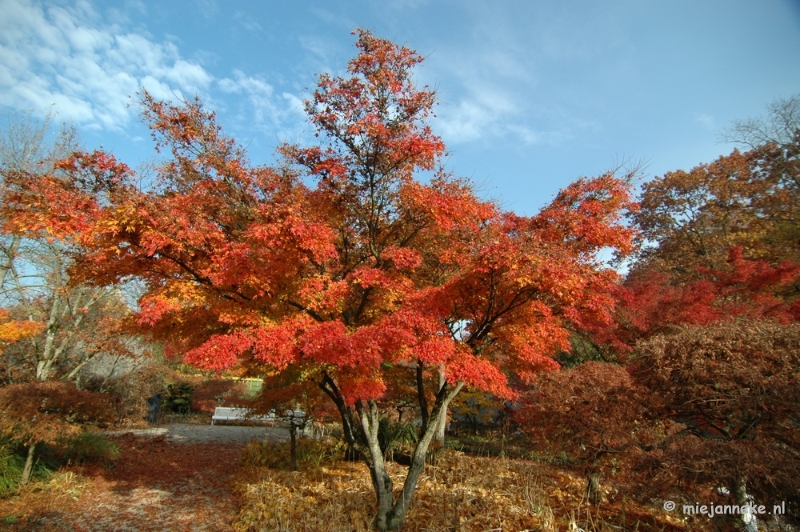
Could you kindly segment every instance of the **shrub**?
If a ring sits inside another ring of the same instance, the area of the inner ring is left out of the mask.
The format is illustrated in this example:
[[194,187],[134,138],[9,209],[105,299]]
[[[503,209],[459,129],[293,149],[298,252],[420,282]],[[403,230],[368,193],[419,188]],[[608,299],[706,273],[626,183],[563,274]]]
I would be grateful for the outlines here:
[[0,443],[0,498],[5,498],[15,493],[21,477],[25,459],[14,451],[14,447],[7,442]]
[[211,379],[203,382],[196,386],[191,397],[191,410],[201,412],[213,413],[216,406],[219,406],[220,400],[237,402],[246,397],[247,393],[245,386],[238,382],[232,380],[222,379]]
[[[7,439],[0,439],[0,499],[14,495],[17,491],[21,480],[25,462],[25,448]],[[51,447],[44,445],[40,445],[37,460],[33,468],[31,478],[42,480],[49,477],[58,465]]]
[[379,422],[378,435],[379,445],[384,455],[391,457],[395,451],[410,454],[419,440],[417,428],[411,423],[390,421],[388,418],[382,418]]
[[184,382],[177,382],[167,386],[167,391],[164,404],[165,408],[174,413],[184,414],[188,414],[190,410],[194,388],[190,383]]
[[153,363],[146,363],[134,370],[109,379],[95,378],[87,380],[84,385],[87,390],[106,393],[112,398],[111,403],[115,407],[118,424],[124,420],[135,422],[140,422],[145,419],[148,409],[147,398],[158,393],[163,393],[173,373],[167,367]]

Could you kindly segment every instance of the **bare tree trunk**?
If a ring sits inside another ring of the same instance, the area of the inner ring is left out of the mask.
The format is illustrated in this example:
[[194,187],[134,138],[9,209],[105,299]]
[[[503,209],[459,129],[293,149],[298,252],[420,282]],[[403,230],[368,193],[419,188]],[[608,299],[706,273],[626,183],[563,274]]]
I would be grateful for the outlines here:
[[297,451],[296,438],[297,426],[296,426],[293,413],[290,417],[290,425],[289,429],[290,433],[290,467],[292,471],[298,471],[297,460]]
[[366,423],[362,422],[370,453],[370,460],[367,461],[373,481],[378,502],[374,525],[378,531],[400,530],[410,507],[419,478],[424,469],[427,452],[436,432],[437,426],[445,420],[448,405],[463,387],[463,382],[458,383],[449,390],[446,381],[437,394],[436,401],[430,414],[430,422],[414,450],[403,488],[396,500],[393,500],[392,481],[386,472],[382,454],[378,442],[378,431],[379,415],[375,401],[370,402],[370,414]]
[[[355,406],[358,422],[354,418],[334,380],[327,373],[318,385],[334,402],[341,415],[345,441],[357,451],[368,467],[377,505],[373,525],[376,530],[383,531],[401,530],[408,511],[420,476],[424,469],[427,451],[436,434],[438,426],[444,422],[449,404],[463,387],[464,383],[460,381],[450,388],[446,382],[438,389],[435,402],[429,414],[423,408],[423,417],[429,421],[421,432],[420,439],[414,450],[409,468],[399,496],[395,500],[393,492],[393,482],[386,469],[385,458],[381,450],[378,436],[381,413],[375,400],[356,401]],[[424,395],[420,394],[420,402],[424,404]],[[423,381],[419,377],[418,384]]]
[[28,451],[26,461],[23,469],[22,476],[20,482],[21,485],[25,485],[29,482],[32,472],[34,460],[35,451],[37,443],[33,443],[28,446]]
[[[445,444],[445,437],[447,418],[447,412],[445,407],[444,415],[440,417],[436,427],[435,439],[442,448]],[[439,379],[438,384],[440,389],[446,384],[445,376],[445,370],[444,365],[440,365],[439,370]]]
[[602,502],[602,497],[600,481],[600,476],[598,468],[596,464],[592,463],[588,469],[586,474],[587,480],[587,498],[590,504],[597,505]]

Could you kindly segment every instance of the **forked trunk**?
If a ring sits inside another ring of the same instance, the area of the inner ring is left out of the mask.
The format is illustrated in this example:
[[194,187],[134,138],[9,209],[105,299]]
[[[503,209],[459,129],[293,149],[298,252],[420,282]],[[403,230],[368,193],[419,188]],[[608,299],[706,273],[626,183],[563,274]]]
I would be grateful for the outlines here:
[[403,526],[408,511],[420,476],[424,469],[427,451],[436,434],[438,425],[445,420],[447,407],[463,386],[461,382],[448,391],[446,384],[440,388],[426,428],[414,450],[403,487],[396,500],[393,496],[393,483],[386,470],[384,457],[380,449],[378,437],[378,429],[380,414],[374,400],[368,403],[368,411],[361,402],[356,404],[361,422],[362,433],[367,443],[364,456],[369,469],[377,501],[377,508],[374,523],[375,528],[380,531],[400,530]]

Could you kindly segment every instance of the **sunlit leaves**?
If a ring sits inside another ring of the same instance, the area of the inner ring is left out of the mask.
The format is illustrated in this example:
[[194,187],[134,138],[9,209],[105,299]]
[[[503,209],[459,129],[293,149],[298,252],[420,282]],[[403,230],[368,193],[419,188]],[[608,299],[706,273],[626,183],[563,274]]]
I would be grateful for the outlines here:
[[643,185],[641,211],[633,218],[641,230],[644,245],[636,270],[653,269],[668,273],[681,281],[696,278],[697,267],[716,268],[723,266],[729,247],[740,247],[746,257],[775,263],[787,259],[797,260],[798,241],[796,231],[798,221],[797,166],[790,153],[797,148],[797,138],[785,150],[764,145],[746,153],[735,151],[709,164],[700,165],[687,172],[682,170],[670,172]]
[[43,329],[44,325],[40,322],[28,320],[15,320],[9,319],[9,315],[8,311],[4,309],[0,309],[0,354],[4,346],[36,335]]

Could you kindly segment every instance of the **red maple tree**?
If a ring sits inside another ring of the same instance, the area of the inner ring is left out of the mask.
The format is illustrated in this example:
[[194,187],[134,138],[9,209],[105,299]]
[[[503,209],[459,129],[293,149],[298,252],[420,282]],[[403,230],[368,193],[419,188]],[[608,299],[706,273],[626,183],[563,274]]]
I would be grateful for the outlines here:
[[[430,445],[452,399],[467,384],[505,398],[515,397],[506,377],[511,373],[529,383],[539,371],[558,368],[551,355],[570,348],[569,335],[575,327],[599,328],[611,322],[617,273],[603,267],[597,253],[610,247],[630,252],[632,232],[621,223],[622,212],[633,207],[627,182],[610,175],[576,181],[535,217],[518,217],[476,197],[469,182],[449,175],[439,164],[446,147],[426,123],[435,100],[433,91],[413,85],[412,68],[423,60],[413,51],[359,30],[357,57],[350,62],[346,78],[323,75],[306,109],[321,141],[314,147],[282,146],[283,166],[252,167],[236,143],[222,134],[213,117],[198,101],[175,107],[143,94],[143,113],[161,149],[170,151],[151,189],[137,189],[126,169],[113,170],[100,155],[73,157],[70,172],[103,185],[102,201],[93,202],[80,243],[91,250],[74,270],[75,278],[105,285],[136,277],[145,286],[137,321],[187,362],[208,369],[225,369],[244,362],[251,368],[283,372],[319,387],[338,408],[348,445],[358,451],[369,468],[377,500],[375,527],[383,531],[401,528]],[[388,379],[407,379],[423,422],[403,488],[396,495],[377,439]],[[428,183],[414,179],[420,170],[433,174]]]

